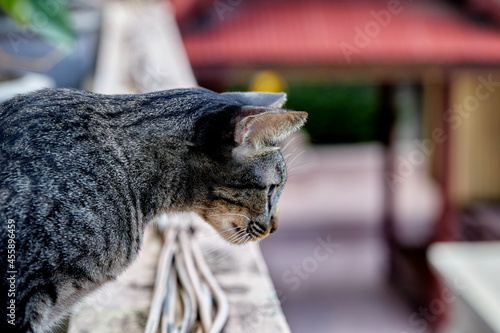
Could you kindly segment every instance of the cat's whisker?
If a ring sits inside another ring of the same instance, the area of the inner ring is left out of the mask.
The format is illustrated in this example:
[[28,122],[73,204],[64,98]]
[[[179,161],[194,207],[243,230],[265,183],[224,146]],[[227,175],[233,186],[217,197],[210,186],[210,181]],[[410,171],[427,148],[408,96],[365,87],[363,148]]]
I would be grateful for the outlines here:
[[[246,228],[244,229],[239,231],[233,235],[229,237],[226,241],[230,243],[231,242],[239,238],[239,236],[241,236],[246,232]],[[224,243],[219,246],[209,250],[205,252],[206,254],[211,253],[215,251],[228,246],[228,244],[226,243]]]
[[290,162],[287,162],[287,166],[292,166],[294,161],[300,156],[307,151],[305,150],[303,150],[303,151],[299,153],[295,156],[294,157]]
[[233,241],[239,238],[240,235],[245,234],[243,233],[247,230],[246,229],[242,229],[244,230],[241,230],[236,233],[228,238],[227,239],[226,241],[229,242]]
[[285,155],[282,157],[286,160],[285,161],[291,156],[294,155],[297,150],[298,149],[300,145],[297,145],[293,150],[292,152]]
[[[210,250],[204,252],[204,255],[208,255],[212,253],[217,252],[219,250],[223,251],[221,253],[221,254],[225,253],[228,251],[229,251],[229,244],[224,244],[221,246],[219,246]],[[218,257],[220,254],[217,254]]]
[[[248,233],[246,229],[245,227],[245,229],[241,231],[227,239],[227,242],[232,243],[235,245],[238,245],[242,238],[249,234]],[[230,244],[224,243],[223,246],[221,246],[215,249],[220,249],[226,246],[228,252]],[[206,253],[214,252],[213,251],[215,250],[211,250]],[[224,253],[223,251],[222,255]],[[233,243],[236,242],[238,243]]]
[[231,215],[244,217],[245,218],[250,221],[251,219],[245,215],[241,214],[233,213],[224,213],[220,214],[212,214],[207,216],[231,216]]
[[[225,252],[211,259],[211,260],[214,264],[220,262],[230,256],[231,252],[228,248],[228,251]],[[251,236],[247,233],[247,234],[241,237],[241,239],[234,245],[240,245],[245,244],[249,239],[247,238]],[[216,259],[220,259],[219,260],[215,261]]]
[[213,262],[213,264],[219,263],[220,262],[224,260],[230,256],[231,254],[230,250],[229,252],[228,250],[223,257],[219,258],[219,260]]
[[207,237],[212,236],[219,235],[219,234],[228,232],[232,230],[237,229],[244,228],[240,226],[236,227],[223,230],[219,232],[214,233],[206,235],[202,235],[197,237],[194,237],[195,239]]
[[[222,243],[222,244],[218,246],[207,251],[206,252],[206,253],[210,253],[228,246],[229,245],[225,242]],[[229,242],[233,241],[231,240],[237,239],[240,234],[244,234],[241,231],[231,236],[225,241]]]
[[306,161],[296,164],[292,165],[294,166],[289,166],[287,169],[287,171],[291,171],[297,168],[308,164],[308,162]]
[[245,232],[241,234],[237,237],[230,241],[235,245],[239,245],[239,240],[240,242],[242,238],[247,234],[248,234],[248,232],[246,228],[243,231]]
[[244,238],[246,238],[251,235],[247,232],[244,236],[241,237],[239,242],[234,245],[240,245],[240,244]]
[[228,250],[226,251],[211,259],[210,258],[210,262],[214,264],[219,262],[225,259],[231,255],[231,251]]
[[250,235],[248,232],[246,234],[241,236],[238,241],[238,242],[233,245],[241,245],[243,241],[244,244],[245,239],[246,239],[251,236]]
[[211,262],[215,262],[214,261],[222,256],[227,255],[225,254],[231,253],[230,248],[229,250],[229,246],[225,251],[221,251],[223,252],[208,260]]
[[287,174],[287,181],[291,181],[295,180],[295,178],[304,174],[303,172],[294,172],[296,173]]
[[249,238],[244,241],[241,245],[244,245],[248,243],[248,242],[252,240],[252,237],[250,235],[247,236],[250,236]]
[[291,167],[287,168],[287,177],[294,175],[300,174],[304,174],[306,172],[302,169],[299,168],[307,164],[305,163],[302,163],[294,165]]
[[295,137],[289,140],[283,148],[280,149],[282,150],[280,151],[285,152],[287,148],[299,138],[299,136],[295,136]]
[[225,243],[221,245],[213,248],[206,251],[204,251],[204,255],[208,255],[209,254],[225,248],[229,246],[229,245]]

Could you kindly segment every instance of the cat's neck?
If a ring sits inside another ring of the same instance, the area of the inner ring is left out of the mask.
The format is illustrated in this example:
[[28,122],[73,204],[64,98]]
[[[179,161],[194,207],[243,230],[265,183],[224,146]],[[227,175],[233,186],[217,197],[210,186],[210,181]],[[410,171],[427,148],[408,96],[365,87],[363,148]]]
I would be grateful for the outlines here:
[[157,119],[148,116],[148,111],[142,113],[137,109],[131,112],[125,112],[123,118],[115,117],[110,122],[114,128],[113,147],[114,152],[123,163],[124,169],[128,179],[130,189],[136,202],[136,207],[141,213],[143,223],[149,222],[157,215],[162,213],[183,211],[188,210],[190,203],[187,199],[189,195],[189,169],[188,162],[189,156],[191,120],[186,118],[181,121],[174,115],[166,115]]
[[[132,187],[136,194],[138,207],[141,211],[144,217],[145,222],[149,222],[155,216],[162,213],[184,211],[191,205],[186,199],[190,197],[188,193],[189,189],[188,178],[189,180],[189,168],[187,162],[188,146],[183,142],[164,140],[157,138],[153,138],[154,142],[148,143],[143,142],[137,146],[132,148],[132,145],[124,148],[124,154],[128,156],[129,164],[128,174]],[[132,139],[132,144],[136,143]]]

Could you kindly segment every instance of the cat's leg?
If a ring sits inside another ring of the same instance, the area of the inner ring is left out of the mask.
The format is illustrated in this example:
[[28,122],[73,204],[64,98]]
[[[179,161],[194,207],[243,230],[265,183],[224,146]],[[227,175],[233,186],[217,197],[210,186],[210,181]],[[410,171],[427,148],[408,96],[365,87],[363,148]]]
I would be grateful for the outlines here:
[[41,290],[32,295],[26,303],[26,306],[21,311],[20,317],[21,323],[21,328],[20,332],[30,332],[37,333],[46,332],[50,327],[51,320],[50,319],[53,306],[51,298],[45,290]]
[[25,296],[30,298],[26,302],[21,301],[25,306],[19,309],[19,325],[17,332],[31,332],[35,333],[50,332],[50,329],[67,314],[72,304],[69,304],[68,299],[61,292],[61,286],[52,285],[39,287]]

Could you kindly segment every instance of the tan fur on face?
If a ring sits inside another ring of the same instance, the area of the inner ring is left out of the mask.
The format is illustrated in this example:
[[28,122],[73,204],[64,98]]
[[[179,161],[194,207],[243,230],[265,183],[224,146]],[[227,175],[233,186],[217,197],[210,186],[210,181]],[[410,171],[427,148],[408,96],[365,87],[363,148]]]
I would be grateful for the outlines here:
[[[246,229],[252,218],[252,208],[243,207],[238,205],[233,205],[223,200],[214,200],[205,207],[200,207],[193,210],[209,224],[227,241],[233,244],[243,244],[249,241],[257,241],[266,237],[269,235],[270,231],[269,229],[262,234],[253,234]],[[255,200],[252,201],[259,207],[259,203]],[[253,213],[259,214],[258,211]]]
[[254,235],[250,235],[245,231],[249,222],[249,214],[247,209],[238,206],[230,205],[222,201],[223,202],[214,202],[214,206],[196,209],[195,212],[205,220],[209,224],[227,241],[233,244],[241,244],[250,241],[254,241],[266,237],[268,232],[263,236],[257,237]]

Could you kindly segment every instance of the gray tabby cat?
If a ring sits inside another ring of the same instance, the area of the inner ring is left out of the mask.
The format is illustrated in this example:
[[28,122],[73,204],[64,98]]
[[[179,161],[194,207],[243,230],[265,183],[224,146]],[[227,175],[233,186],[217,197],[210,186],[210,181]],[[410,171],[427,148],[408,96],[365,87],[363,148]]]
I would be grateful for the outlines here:
[[197,212],[227,240],[243,229],[255,240],[265,237],[277,227],[277,202],[286,179],[285,163],[279,149],[278,143],[305,123],[307,113],[279,109],[286,98],[284,94],[244,93],[219,94],[200,88],[156,92],[139,95],[103,95],[68,89],[49,89],[19,96],[0,105],[0,263],[2,276],[0,332],[45,332],[65,315],[76,302],[103,284],[114,279],[138,256],[145,226],[161,213],[188,211]]

